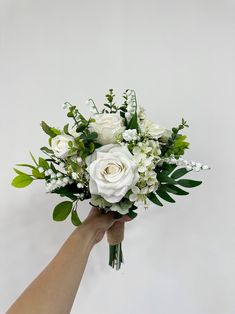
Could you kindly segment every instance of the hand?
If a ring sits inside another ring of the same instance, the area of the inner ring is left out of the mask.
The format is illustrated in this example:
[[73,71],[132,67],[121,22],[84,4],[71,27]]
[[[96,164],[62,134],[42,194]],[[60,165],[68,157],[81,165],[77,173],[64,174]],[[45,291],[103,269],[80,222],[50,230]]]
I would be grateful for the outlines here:
[[94,239],[93,237],[94,244],[95,244],[101,241],[106,231],[111,228],[113,224],[122,222],[126,222],[132,220],[128,215],[124,215],[123,217],[119,219],[115,219],[113,218],[115,213],[111,211],[105,214],[101,213],[100,209],[98,208],[92,207],[92,208],[86,219],[84,220],[83,225],[85,227],[90,231],[88,232],[94,233]]

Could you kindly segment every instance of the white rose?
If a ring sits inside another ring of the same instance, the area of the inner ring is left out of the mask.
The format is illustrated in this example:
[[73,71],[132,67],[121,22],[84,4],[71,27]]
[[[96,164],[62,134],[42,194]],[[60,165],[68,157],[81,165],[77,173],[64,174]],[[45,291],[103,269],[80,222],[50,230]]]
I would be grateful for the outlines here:
[[73,137],[68,135],[57,135],[56,137],[52,138],[51,145],[51,147],[56,157],[61,158],[63,158],[62,159],[66,157],[69,150],[69,146],[68,144],[71,140],[73,143]]
[[113,113],[107,114],[109,113],[106,113],[102,114],[97,114],[94,116],[95,122],[90,123],[91,129],[96,132],[97,132],[98,136],[97,140],[100,144],[104,145],[114,143],[116,142],[116,135],[117,135],[125,130],[122,117],[117,113]]
[[166,130],[166,129],[156,124],[149,120],[145,119],[140,124],[140,128],[143,133],[147,133],[148,134],[152,137],[156,139],[160,138],[161,137],[165,134]]
[[129,151],[127,147],[116,144],[108,144],[110,145],[105,145],[100,148],[96,149],[96,151],[86,159],[88,166],[88,171],[90,175],[90,179],[89,183],[90,193],[96,195],[100,195],[107,201],[111,203],[116,203],[120,201],[125,195],[129,189],[130,189],[135,185],[139,178],[137,169],[137,165],[133,159],[133,155]]

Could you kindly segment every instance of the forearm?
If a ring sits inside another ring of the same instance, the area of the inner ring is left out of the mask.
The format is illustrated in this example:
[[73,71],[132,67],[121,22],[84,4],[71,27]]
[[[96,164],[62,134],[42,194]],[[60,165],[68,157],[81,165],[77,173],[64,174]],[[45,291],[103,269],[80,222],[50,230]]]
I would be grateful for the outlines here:
[[40,313],[47,314],[68,314],[70,311],[78,288],[87,262],[90,251],[95,242],[95,234],[86,226],[82,225],[73,232],[64,244],[56,256],[35,280],[31,284],[16,301],[8,311],[7,314],[29,314],[36,314]]

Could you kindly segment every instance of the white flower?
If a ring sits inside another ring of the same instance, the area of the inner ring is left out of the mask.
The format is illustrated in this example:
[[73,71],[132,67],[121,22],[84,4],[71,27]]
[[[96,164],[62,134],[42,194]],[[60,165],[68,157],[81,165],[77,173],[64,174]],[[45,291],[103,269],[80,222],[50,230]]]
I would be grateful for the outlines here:
[[73,143],[73,137],[72,137],[68,135],[57,135],[56,137],[52,138],[51,145],[52,150],[53,150],[56,157],[60,158],[64,158],[66,157],[69,150],[69,146],[68,143],[72,141]]
[[45,170],[41,167],[38,168],[39,173],[43,173],[44,171]]
[[139,139],[138,138],[138,135],[136,129],[128,129],[127,131],[126,129],[122,135],[124,140],[128,142],[135,140]]
[[141,189],[139,187],[135,186],[132,189],[132,194],[130,194],[129,198],[131,202],[137,202],[135,201],[141,202],[145,202],[146,198],[146,194],[148,193],[148,187],[145,187]]
[[97,140],[101,145],[111,144],[116,142],[116,136],[124,131],[124,125],[122,117],[117,113],[113,113],[107,114],[109,113],[106,113],[102,114],[98,114],[94,115],[95,122],[90,122],[90,126],[92,130],[93,131],[97,132],[98,136]]
[[140,126],[141,132],[147,134],[156,139],[160,138],[160,137],[164,136],[165,133],[166,135],[166,129],[156,124],[149,120],[145,119],[146,120],[141,121]]
[[136,165],[132,157],[133,157],[129,151],[127,147],[116,144],[109,144],[97,149],[93,154],[85,159],[88,165],[87,169],[90,175],[89,186],[91,194],[100,195],[107,201],[111,203],[116,203],[120,201],[125,195],[129,189],[130,189],[135,185],[139,178]]

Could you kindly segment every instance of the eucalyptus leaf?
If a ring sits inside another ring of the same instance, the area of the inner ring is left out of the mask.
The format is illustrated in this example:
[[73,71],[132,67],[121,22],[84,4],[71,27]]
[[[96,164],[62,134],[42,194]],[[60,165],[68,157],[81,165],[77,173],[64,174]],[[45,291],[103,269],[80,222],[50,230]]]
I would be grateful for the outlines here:
[[33,178],[28,175],[22,174],[17,176],[13,179],[11,184],[13,184],[11,185],[17,188],[23,188],[31,184],[33,180]]
[[70,213],[72,209],[73,203],[69,201],[64,201],[55,206],[53,213],[53,219],[56,221],[62,221],[66,219]]

